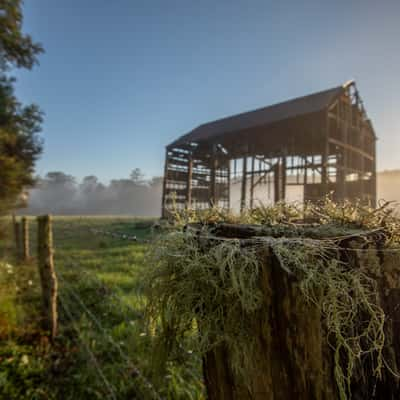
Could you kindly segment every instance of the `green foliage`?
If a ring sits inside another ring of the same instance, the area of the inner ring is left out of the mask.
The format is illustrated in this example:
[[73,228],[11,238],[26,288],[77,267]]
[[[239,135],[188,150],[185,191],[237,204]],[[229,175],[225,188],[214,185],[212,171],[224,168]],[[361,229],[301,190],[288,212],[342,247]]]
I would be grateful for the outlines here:
[[33,42],[31,36],[22,34],[22,24],[23,20],[22,11],[22,0],[0,0],[0,44],[0,59],[1,60],[0,68],[4,69],[11,65],[30,69],[37,61],[36,55],[43,51],[41,45]]
[[6,344],[0,347],[0,398],[10,400],[37,400],[41,399],[46,400],[54,399],[52,392],[45,384],[47,379],[47,370],[48,366],[46,362],[36,354],[33,346],[19,345],[14,343]]
[[14,79],[8,76],[8,71],[13,67],[30,69],[37,61],[37,56],[42,50],[41,46],[33,42],[30,36],[22,34],[22,18],[21,1],[0,0],[0,183],[0,214],[17,205],[19,197],[23,188],[33,183],[33,168],[36,160],[42,150],[41,142],[37,135],[40,130],[40,125],[42,121],[42,114],[36,105],[23,106],[14,95]]
[[[32,269],[30,265],[14,265],[9,260],[5,261],[0,260],[0,398],[10,400],[53,399],[52,392],[49,388],[48,373],[49,364],[46,352],[34,338],[40,338],[40,333],[35,326],[38,315],[37,307],[39,307],[37,287],[38,283],[34,276],[37,269]],[[27,303],[29,304],[30,310],[25,309]],[[0,242],[2,248],[4,243]]]

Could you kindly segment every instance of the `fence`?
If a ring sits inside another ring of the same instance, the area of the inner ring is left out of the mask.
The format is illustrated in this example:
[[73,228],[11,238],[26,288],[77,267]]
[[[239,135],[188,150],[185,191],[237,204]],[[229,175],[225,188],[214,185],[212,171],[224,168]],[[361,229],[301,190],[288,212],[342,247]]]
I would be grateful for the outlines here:
[[[60,312],[74,332],[76,338],[87,355],[92,367],[102,385],[106,398],[115,400],[119,398],[117,385],[108,377],[104,367],[92,348],[92,342],[85,337],[78,323],[80,316],[84,315],[90,325],[89,331],[101,337],[103,342],[108,344],[109,349],[107,354],[112,362],[113,368],[117,370],[120,378],[136,382],[135,393],[140,394],[140,398],[147,399],[161,400],[162,398],[155,387],[137,365],[126,353],[119,342],[113,338],[112,334],[104,325],[101,318],[81,296],[68,279],[61,271],[56,272],[54,257],[54,246],[52,220],[51,215],[37,216],[37,255],[36,259],[40,280],[42,303],[42,327],[47,334],[52,344],[56,343],[59,329],[59,313],[56,306],[60,306]],[[29,218],[24,217],[19,220],[13,215],[13,225],[16,257],[21,267],[26,263],[32,263],[33,259],[30,252]],[[121,235],[120,239],[136,240],[136,238]],[[94,278],[81,273],[83,279],[87,281]],[[114,298],[118,299],[117,293],[111,293]],[[91,234],[104,233],[93,230]],[[58,291],[60,283],[63,291]]]

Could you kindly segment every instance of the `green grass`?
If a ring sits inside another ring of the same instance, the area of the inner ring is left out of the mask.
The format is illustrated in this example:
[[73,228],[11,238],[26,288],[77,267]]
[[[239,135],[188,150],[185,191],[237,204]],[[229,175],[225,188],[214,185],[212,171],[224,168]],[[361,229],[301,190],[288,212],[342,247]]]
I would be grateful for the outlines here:
[[21,399],[55,399],[51,390],[47,390],[50,386],[49,375],[49,357],[51,353],[49,346],[39,327],[40,318],[40,294],[39,283],[35,263],[29,263],[22,265],[15,263],[13,254],[14,249],[10,239],[12,237],[10,225],[1,223],[2,233],[6,233],[6,238],[0,239],[0,399],[14,400]]
[[[59,278],[59,335],[54,346],[42,348],[37,344],[44,340],[37,321],[40,308],[40,291],[35,262],[17,267],[23,274],[9,274],[5,267],[0,271],[0,299],[1,303],[0,324],[2,338],[7,338],[6,344],[0,344],[0,357],[15,360],[26,360],[25,354],[29,352],[29,365],[20,362],[3,364],[0,370],[0,399],[102,399],[106,398],[125,399],[203,399],[204,395],[201,370],[201,360],[194,355],[184,352],[177,362],[169,362],[166,369],[161,373],[153,368],[155,338],[144,319],[145,301],[141,279],[146,268],[146,254],[151,236],[151,220],[125,217],[83,217],[55,217],[53,223],[56,272]],[[36,224],[34,219],[30,219],[31,253],[35,255],[36,241]],[[3,259],[12,252],[12,246],[3,240],[2,251]],[[19,387],[18,381],[23,381],[22,389],[12,394],[11,389]],[[127,240],[133,236],[137,236],[137,242]],[[25,333],[29,331],[35,332],[29,338]],[[23,290],[16,290],[19,285]]]

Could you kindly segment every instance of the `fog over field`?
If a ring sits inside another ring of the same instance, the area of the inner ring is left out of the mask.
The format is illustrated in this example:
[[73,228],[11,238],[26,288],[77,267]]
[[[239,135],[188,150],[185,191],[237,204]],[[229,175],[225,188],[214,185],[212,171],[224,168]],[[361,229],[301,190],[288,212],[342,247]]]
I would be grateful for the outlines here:
[[86,176],[79,183],[73,176],[60,172],[50,172],[43,178],[39,178],[36,187],[30,190],[28,208],[21,210],[22,214],[30,214],[34,215],[46,213],[57,215],[124,215],[147,216],[160,216],[161,204],[162,178],[156,177],[149,180],[144,179],[140,169],[135,169],[128,178],[111,180],[108,184],[101,183],[96,176]]
[[[144,179],[140,170],[136,169],[131,174],[130,178],[124,179],[114,179],[108,184],[103,184],[94,176],[88,176],[79,182],[72,176],[59,172],[50,172],[44,178],[40,178],[36,187],[30,191],[28,208],[21,210],[21,213],[33,215],[48,213],[59,215],[124,215],[147,216],[160,216],[162,185],[162,177],[155,177],[149,180]],[[378,173],[377,185],[378,199],[382,199],[400,202],[400,170],[392,170]],[[231,203],[233,208],[238,208],[239,200],[240,184],[233,184],[231,191]],[[256,196],[260,198],[265,194],[265,202],[269,204],[267,189],[262,187],[256,192]],[[288,200],[298,200],[298,193],[288,191]]]

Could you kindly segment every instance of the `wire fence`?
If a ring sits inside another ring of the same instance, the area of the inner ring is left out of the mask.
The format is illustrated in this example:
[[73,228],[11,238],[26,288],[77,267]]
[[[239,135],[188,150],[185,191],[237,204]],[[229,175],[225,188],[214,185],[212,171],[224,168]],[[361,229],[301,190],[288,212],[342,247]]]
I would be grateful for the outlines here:
[[[71,302],[72,299],[74,307],[79,307],[92,323],[96,330],[109,345],[116,351],[120,358],[120,361],[114,358],[113,363],[114,368],[122,364],[121,373],[129,378],[133,378],[138,381],[138,386],[136,390],[140,389],[141,392],[146,391],[146,398],[157,400],[162,400],[162,398],[154,386],[146,376],[126,353],[121,346],[104,327],[99,316],[88,306],[77,291],[72,286],[68,281],[68,277],[58,271],[57,274],[61,284],[61,289],[68,297]],[[94,364],[97,371],[99,367],[99,376],[102,381],[106,380],[105,385],[109,388],[109,392],[113,394],[113,388],[107,380],[104,373],[90,348],[83,340],[83,344]],[[94,275],[82,270],[78,264],[71,263],[64,266],[69,268],[73,267],[79,270],[79,274],[83,279],[90,278],[90,282],[96,281],[97,284],[104,287],[104,283],[98,278],[94,279]],[[107,294],[117,301],[119,305],[122,305],[127,309],[134,314],[137,314],[137,310],[122,301],[122,298],[109,288],[107,288]],[[65,303],[65,295],[60,295],[62,306],[65,311],[67,316],[72,317]],[[81,332],[76,330],[75,323],[73,327],[81,340]],[[89,226],[88,231],[92,234],[97,233]],[[133,322],[127,320],[125,317],[125,322]],[[111,356],[111,350],[107,353]]]
[[[162,398],[151,382],[147,378],[130,357],[127,356],[121,346],[104,327],[99,318],[94,312],[90,310],[76,290],[74,290],[63,275],[59,273],[58,278],[62,284],[62,288],[68,293],[69,297],[74,299],[74,304],[80,307],[85,314],[92,322],[103,337],[117,352],[131,372],[130,376],[134,376],[139,382],[141,387],[146,391],[149,398],[156,400],[162,400]],[[114,363],[118,366],[118,361],[114,359]],[[114,292],[112,296],[118,297]]]
[[103,382],[109,394],[109,398],[113,400],[117,400],[117,397],[115,393],[115,389],[111,383],[107,379],[101,367],[99,362],[94,354],[91,350],[90,347],[81,337],[79,328],[75,325],[74,319],[70,310],[63,296],[59,293],[59,301],[69,321],[70,325],[73,329],[86,351],[89,356],[96,371],[98,375]]

